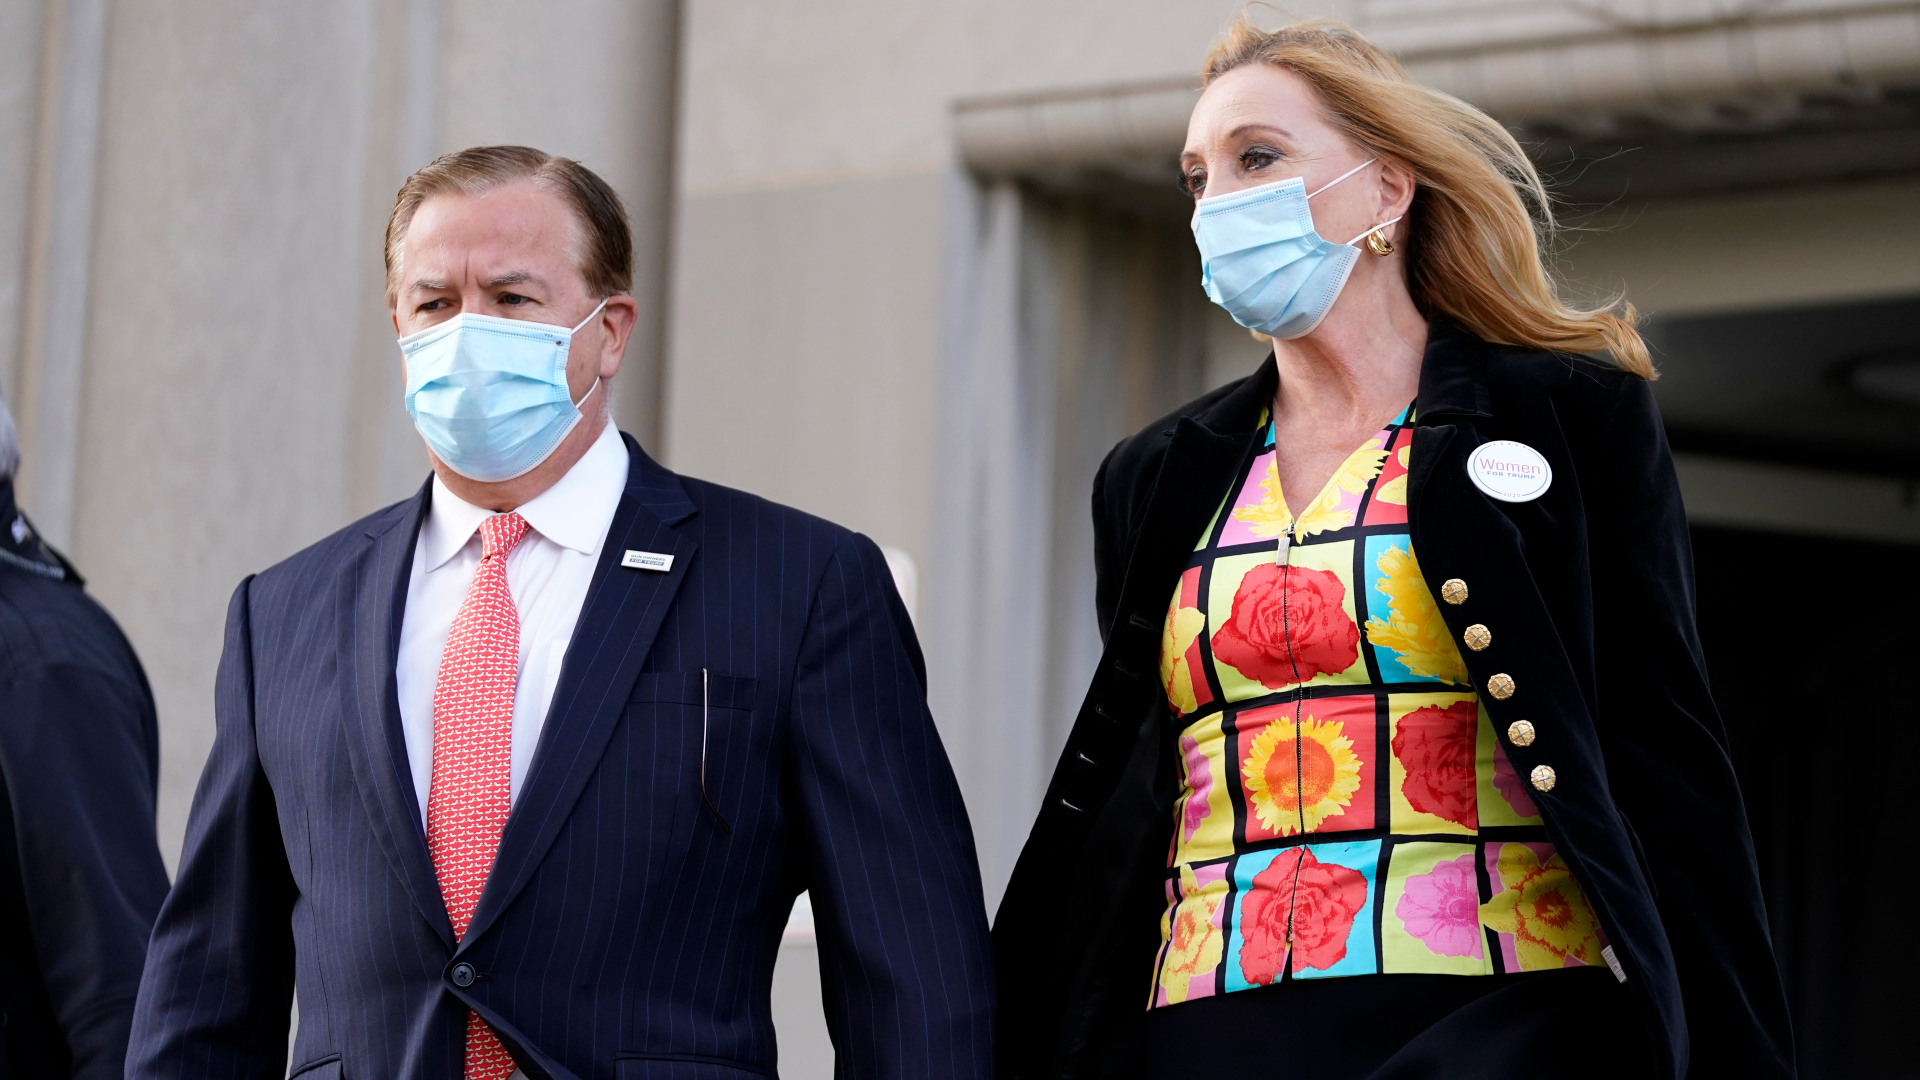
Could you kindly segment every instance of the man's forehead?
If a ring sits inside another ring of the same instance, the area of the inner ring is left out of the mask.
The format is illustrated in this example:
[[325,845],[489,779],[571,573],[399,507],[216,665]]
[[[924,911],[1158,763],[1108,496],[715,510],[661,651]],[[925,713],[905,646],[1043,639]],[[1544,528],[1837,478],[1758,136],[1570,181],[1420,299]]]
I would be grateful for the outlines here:
[[461,279],[489,284],[550,283],[574,262],[579,239],[577,222],[562,197],[527,183],[470,195],[458,192],[437,194],[423,201],[409,226],[405,244],[406,277],[411,281]]
[[489,288],[523,285],[545,288],[555,287],[556,283],[551,275],[532,268],[503,268],[490,270],[478,265],[470,263],[458,268],[451,266],[441,269],[431,259],[422,257],[418,262],[417,273],[411,274],[408,284],[409,291],[437,291],[456,287],[470,280],[474,283]]

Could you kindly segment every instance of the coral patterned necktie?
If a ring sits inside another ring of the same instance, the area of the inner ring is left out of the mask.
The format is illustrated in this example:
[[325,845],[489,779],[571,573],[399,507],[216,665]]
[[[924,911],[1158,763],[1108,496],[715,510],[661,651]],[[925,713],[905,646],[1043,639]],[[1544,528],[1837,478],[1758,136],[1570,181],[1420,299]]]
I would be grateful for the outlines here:
[[[435,686],[433,759],[427,814],[427,841],[440,888],[457,940],[464,938],[498,848],[508,814],[512,720],[518,669],[520,626],[506,577],[508,555],[527,533],[529,524],[515,512],[486,518],[479,526],[483,541],[482,559],[449,634]],[[517,1067],[490,1027],[470,1010],[466,1032],[465,1073],[466,1080],[506,1080]]]

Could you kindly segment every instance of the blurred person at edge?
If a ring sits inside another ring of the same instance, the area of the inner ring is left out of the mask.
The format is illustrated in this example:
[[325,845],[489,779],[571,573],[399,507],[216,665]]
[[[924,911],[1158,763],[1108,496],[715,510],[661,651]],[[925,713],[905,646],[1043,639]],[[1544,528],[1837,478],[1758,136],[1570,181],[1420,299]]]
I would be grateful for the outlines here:
[[83,591],[83,580],[69,561],[45,542],[15,503],[13,481],[21,459],[12,416],[0,402],[0,1026],[5,1032],[0,1077],[117,1080],[122,1074],[148,936],[169,885],[155,832],[158,750],[157,718],[148,683],[133,649],[107,612]]
[[176,888],[158,918],[134,1029],[129,1078],[283,1076],[291,1002],[297,989],[300,1014],[291,1075],[466,1080],[774,1076],[777,1062],[769,999],[776,952],[795,895],[809,889],[820,933],[823,986],[840,1077],[986,1078],[991,1067],[991,950],[969,824],[925,702],[922,654],[878,547],[864,536],[743,493],[671,473],[610,424],[609,391],[635,320],[629,224],[613,190],[581,164],[525,147],[483,147],[446,155],[402,185],[388,230],[389,296],[407,374],[407,404],[428,448],[433,474],[420,491],[240,584],[232,602],[216,697],[217,738],[197,792]]
[[1255,372],[1156,421],[1112,450],[1094,481],[1096,599],[1106,650],[994,925],[1006,1074],[1023,1078],[1173,1076],[1195,1061],[1220,1074],[1280,1078],[1791,1077],[1790,1035],[1743,808],[1695,633],[1687,525],[1632,309],[1577,310],[1558,300],[1538,245],[1553,223],[1538,175],[1508,132],[1469,105],[1411,82],[1396,61],[1342,24],[1312,20],[1265,33],[1241,19],[1211,51],[1180,163],[1209,296],[1275,347]]

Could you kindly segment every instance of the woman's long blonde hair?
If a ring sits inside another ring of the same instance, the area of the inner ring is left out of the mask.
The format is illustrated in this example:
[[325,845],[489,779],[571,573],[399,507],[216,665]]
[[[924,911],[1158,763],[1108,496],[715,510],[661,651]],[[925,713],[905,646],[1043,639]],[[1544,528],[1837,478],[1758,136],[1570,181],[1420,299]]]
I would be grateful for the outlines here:
[[1408,217],[1409,284],[1416,304],[1428,318],[1444,314],[1487,341],[1556,350],[1609,353],[1620,367],[1646,378],[1656,377],[1646,345],[1635,328],[1635,309],[1621,300],[1589,311],[1563,302],[1542,258],[1542,247],[1558,230],[1549,194],[1525,150],[1501,124],[1466,102],[1411,81],[1402,65],[1351,27],[1333,20],[1305,20],[1269,32],[1257,28],[1243,13],[1208,54],[1202,71],[1205,84],[1250,62],[1271,64],[1297,73],[1317,91],[1335,125],[1370,154],[1404,161],[1415,173],[1417,189]]

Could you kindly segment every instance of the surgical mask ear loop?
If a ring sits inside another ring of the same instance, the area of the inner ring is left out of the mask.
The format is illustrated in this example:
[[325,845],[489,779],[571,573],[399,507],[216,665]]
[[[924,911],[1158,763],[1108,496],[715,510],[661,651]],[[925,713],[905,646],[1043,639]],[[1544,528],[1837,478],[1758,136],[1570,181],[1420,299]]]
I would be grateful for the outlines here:
[[608,296],[602,300],[598,306],[584,319],[570,330],[569,334],[576,334],[602,312],[612,297]]
[[1338,184],[1379,159],[1369,159],[1304,197],[1310,199]]
[[[571,335],[576,334],[602,312],[611,298],[611,295],[601,301],[599,305],[584,319],[569,331],[569,344],[571,340]],[[576,410],[584,404],[600,386],[604,380],[596,375],[596,381],[586,394],[577,402],[571,402]]]
[[[1392,254],[1395,249],[1392,243],[1381,231],[1402,220],[1401,216],[1379,224],[1348,241],[1342,246],[1351,246],[1364,239],[1367,240],[1369,249],[1375,254],[1382,257]],[[1324,185],[1305,197],[1310,199],[1338,184],[1378,160],[1377,158],[1366,161]]]

